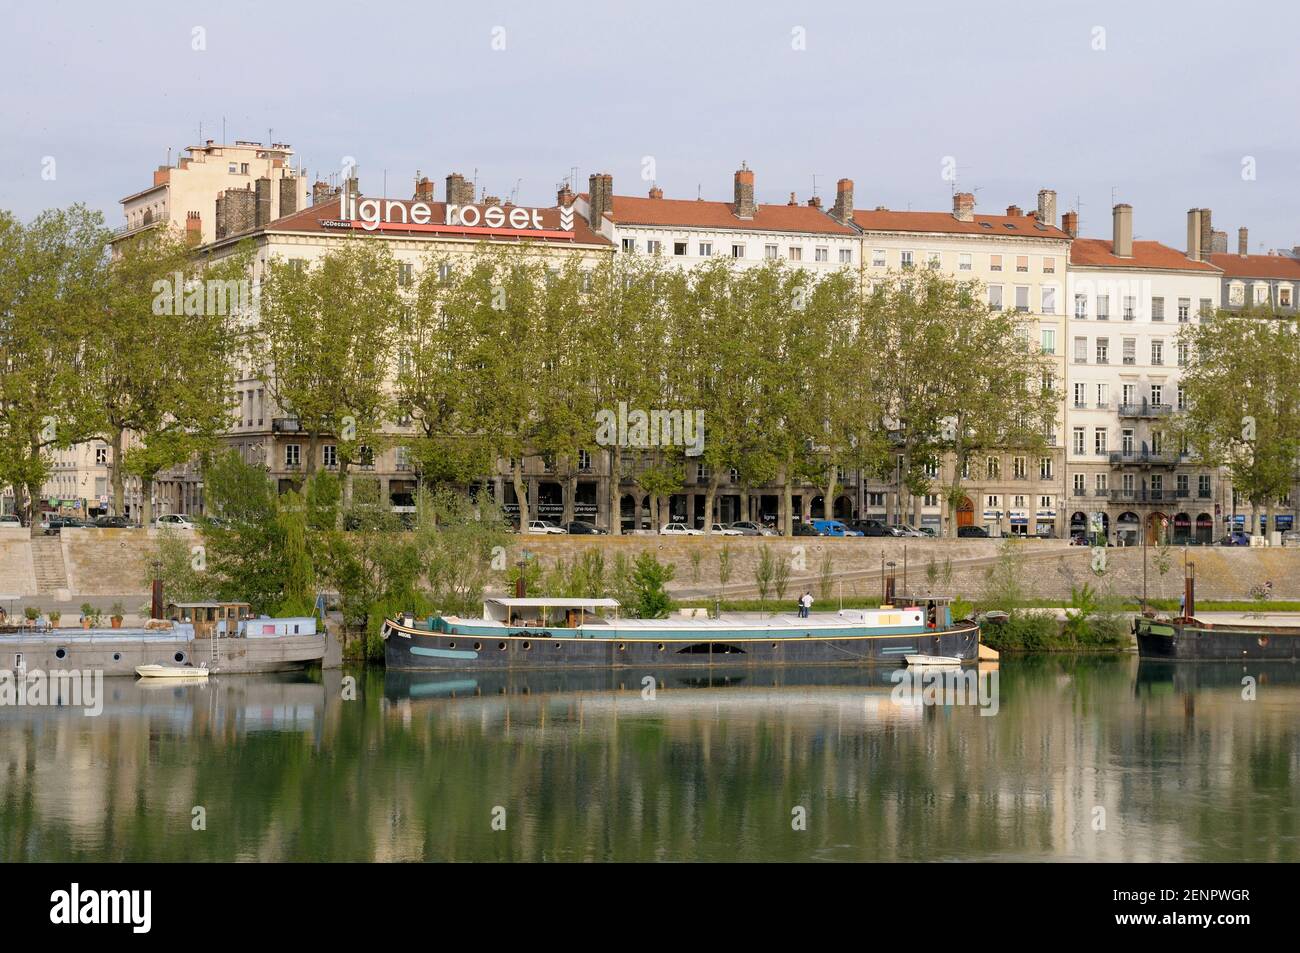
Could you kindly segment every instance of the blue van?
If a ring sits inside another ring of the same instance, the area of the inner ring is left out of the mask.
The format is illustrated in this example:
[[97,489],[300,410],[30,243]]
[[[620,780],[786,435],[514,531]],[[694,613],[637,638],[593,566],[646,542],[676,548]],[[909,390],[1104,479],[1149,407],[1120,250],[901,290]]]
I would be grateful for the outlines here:
[[848,536],[860,537],[864,535],[862,531],[851,529],[839,520],[815,519],[809,522],[815,532],[821,536],[843,537]]

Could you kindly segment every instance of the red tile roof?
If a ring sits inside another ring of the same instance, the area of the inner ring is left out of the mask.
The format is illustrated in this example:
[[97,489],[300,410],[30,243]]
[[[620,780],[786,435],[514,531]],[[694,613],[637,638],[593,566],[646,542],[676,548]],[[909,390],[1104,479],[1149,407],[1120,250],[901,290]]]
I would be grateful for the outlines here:
[[1300,280],[1300,260],[1282,255],[1250,255],[1244,256],[1233,254],[1217,253],[1211,255],[1211,261],[1222,270],[1227,277]]
[[1107,239],[1075,239],[1071,246],[1070,265],[1079,267],[1136,268],[1217,273],[1218,269],[1213,264],[1203,261],[1190,259],[1181,251],[1154,241],[1133,241],[1133,257],[1123,258],[1115,256],[1112,251],[1113,243]]
[[[266,232],[289,232],[346,233],[348,229],[322,224],[339,220],[341,199],[336,197],[317,205],[313,205],[265,225]],[[584,217],[575,212],[573,219],[573,238],[539,235],[535,240],[557,245],[576,244],[610,246],[610,241],[592,231]],[[369,232],[357,228],[363,234],[401,235],[405,237],[458,237],[456,233],[423,231],[418,228],[406,228],[400,223],[385,222],[381,231]],[[560,230],[560,210],[556,208],[537,208],[543,227],[548,230]],[[444,222],[446,202],[426,202],[431,211],[430,223]],[[468,238],[492,240],[491,236],[467,228],[462,234]],[[394,200],[409,208],[416,200]]]
[[866,231],[930,233],[1028,237],[1062,240],[1069,240],[1069,235],[1058,227],[1044,223],[1040,226],[1036,218],[1031,216],[975,215],[973,221],[961,221],[948,212],[873,210],[854,211],[853,219],[858,226]]
[[759,204],[752,219],[742,219],[734,213],[734,204],[714,201],[665,199],[614,195],[612,199],[612,218],[617,225],[643,225],[672,227],[781,232],[796,232],[851,236],[856,235],[855,230],[835,220],[824,210],[805,205],[781,205]]

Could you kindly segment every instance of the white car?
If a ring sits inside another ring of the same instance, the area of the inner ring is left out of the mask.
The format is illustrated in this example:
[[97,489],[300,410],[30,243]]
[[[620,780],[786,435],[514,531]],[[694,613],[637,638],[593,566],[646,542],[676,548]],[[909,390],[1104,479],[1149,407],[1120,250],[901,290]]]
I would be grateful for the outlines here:
[[0,514],[0,526],[21,526],[21,520],[17,515],[11,514]]
[[156,528],[166,528],[188,530],[193,530],[196,528],[195,524],[182,514],[166,514],[155,519],[154,524]]
[[719,523],[713,523],[711,526],[711,532],[713,535],[732,536],[741,536],[745,534],[739,529],[734,529]]
[[546,520],[533,520],[529,522],[527,532],[530,534],[553,535],[561,535],[565,534],[565,530],[554,522]]
[[669,523],[662,527],[660,531],[661,535],[703,536],[703,531],[698,529],[689,528],[683,523]]

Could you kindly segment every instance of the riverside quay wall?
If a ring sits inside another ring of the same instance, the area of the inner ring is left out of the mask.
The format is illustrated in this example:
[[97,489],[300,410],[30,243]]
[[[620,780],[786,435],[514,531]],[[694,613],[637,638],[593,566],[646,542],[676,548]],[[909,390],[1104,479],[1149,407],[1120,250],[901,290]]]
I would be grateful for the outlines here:
[[[1106,548],[1104,572],[1095,574],[1096,551],[1057,540],[938,539],[694,537],[640,536],[516,536],[507,557],[512,564],[527,554],[549,572],[559,560],[571,562],[594,550],[603,554],[607,575],[621,554],[631,561],[645,551],[676,568],[669,588],[680,597],[751,597],[757,594],[755,576],[763,549],[791,564],[785,596],[792,601],[806,588],[819,595],[824,573],[832,578],[831,596],[879,596],[883,563],[893,562],[898,592],[929,590],[932,563],[935,591],[974,599],[987,592],[987,575],[1009,544],[1023,556],[1022,583],[1026,597],[1069,600],[1071,588],[1085,582],[1125,597],[1141,596],[1143,580],[1141,548]],[[25,529],[0,527],[0,593],[39,606],[41,598],[76,601],[81,596],[147,595],[148,567],[156,552],[157,530],[69,529],[58,535],[31,539]],[[1206,547],[1147,549],[1147,591],[1153,598],[1176,598],[1181,589],[1184,557],[1195,563],[1199,600],[1248,600],[1250,588],[1271,582],[1273,600],[1300,599],[1300,548]],[[719,573],[724,546],[730,567],[728,582],[723,586]]]

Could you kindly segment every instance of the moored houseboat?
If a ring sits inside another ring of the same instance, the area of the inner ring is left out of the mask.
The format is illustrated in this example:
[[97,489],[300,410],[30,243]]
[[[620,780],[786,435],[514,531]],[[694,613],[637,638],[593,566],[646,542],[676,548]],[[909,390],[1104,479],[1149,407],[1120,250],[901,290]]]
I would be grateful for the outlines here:
[[1167,660],[1249,660],[1300,661],[1300,626],[1286,626],[1249,623],[1229,623],[1205,621],[1190,616],[1168,619],[1139,617],[1133,621],[1140,658]]
[[927,596],[896,599],[896,605],[799,616],[791,614],[763,615],[755,613],[725,614],[715,619],[684,615],[663,619],[620,619],[617,600],[550,597],[486,599],[482,619],[436,615],[426,619],[390,618],[383,625],[386,665],[393,670],[521,669],[641,666],[740,666],[806,664],[900,664],[907,655],[949,656],[965,661],[977,660],[980,626],[971,620],[953,621],[949,598]]

